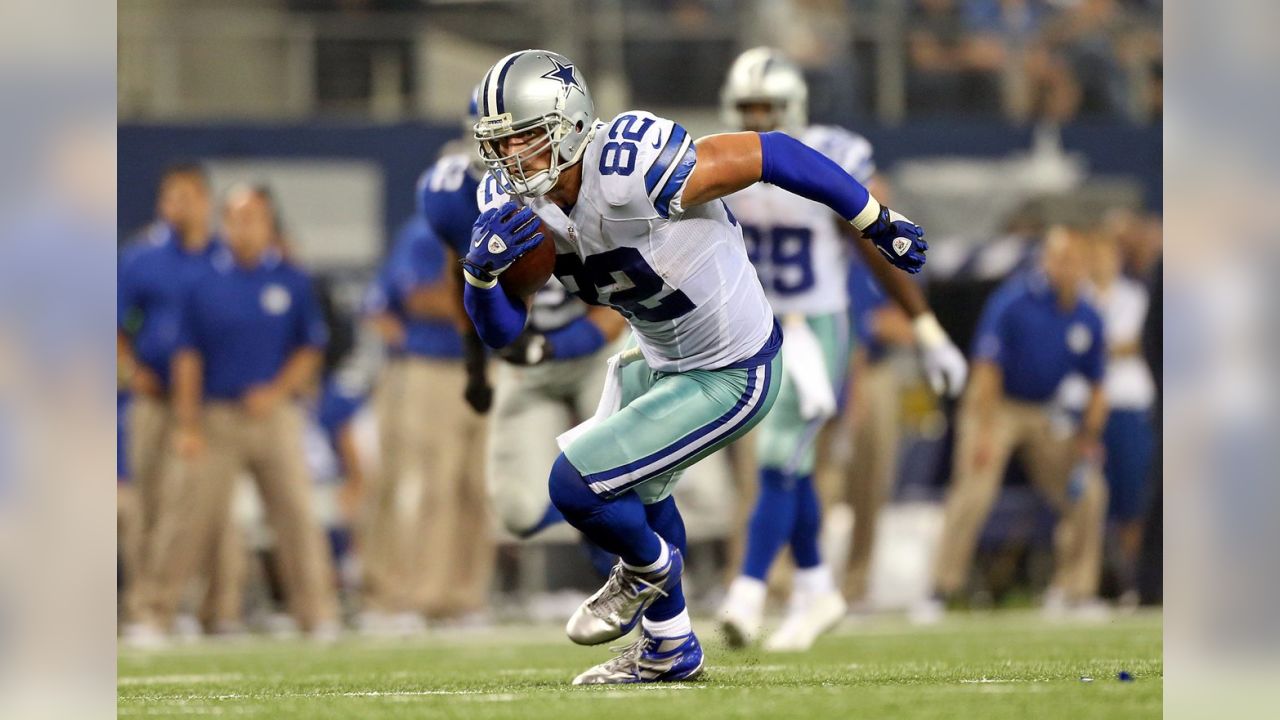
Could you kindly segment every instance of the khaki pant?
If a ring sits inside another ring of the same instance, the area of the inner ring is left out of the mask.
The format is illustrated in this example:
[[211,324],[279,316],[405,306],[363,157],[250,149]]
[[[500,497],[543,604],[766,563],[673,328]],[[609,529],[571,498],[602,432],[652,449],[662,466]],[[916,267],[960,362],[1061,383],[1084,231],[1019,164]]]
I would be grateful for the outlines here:
[[1100,569],[1107,489],[1099,470],[1084,473],[1082,487],[1071,488],[1073,457],[1071,440],[1054,435],[1049,412],[1043,406],[1005,401],[995,411],[988,435],[983,436],[969,409],[962,406],[957,431],[953,481],[946,499],[945,523],[935,569],[936,590],[948,594],[959,590],[967,580],[978,536],[999,490],[1005,468],[1012,452],[1018,449],[1033,484],[1058,510],[1060,517],[1054,536],[1055,571],[1051,586],[1075,601],[1096,595]]
[[[130,621],[153,623],[166,628],[171,622],[186,590],[188,571],[178,572],[175,562],[183,562],[183,547],[187,542],[187,529],[179,518],[187,491],[185,486],[193,479],[192,468],[174,458],[171,445],[171,419],[166,399],[135,395],[130,399],[126,417],[131,494],[129,511],[132,516],[128,530],[128,556],[126,560],[125,613]],[[201,617],[209,627],[240,622],[245,574],[245,550],[241,534],[229,517],[208,547],[213,549],[202,557],[199,569],[208,582]]]
[[860,375],[853,381],[857,383],[849,421],[837,426],[848,435],[852,451],[847,463],[841,468],[832,463],[831,470],[839,473],[839,481],[835,483],[836,497],[848,503],[854,513],[854,525],[844,576],[843,590],[848,600],[853,603],[866,599],[871,559],[873,555],[879,513],[890,495],[897,476],[899,446],[901,434],[901,406],[897,373],[890,362],[875,362],[862,366]]
[[[434,616],[455,616],[482,609],[487,604],[495,558],[494,541],[487,513],[484,485],[485,422],[464,402],[465,371],[461,362],[406,358],[389,362],[380,381],[376,401],[381,441],[382,462],[378,475],[371,480],[361,535],[367,609],[386,612],[423,611]],[[415,501],[406,502],[406,490],[416,486],[422,489]]]
[[135,578],[140,570],[141,560],[141,514],[137,489],[127,484],[122,483],[117,485],[117,557],[120,564],[122,585],[126,590],[136,585]]
[[[179,463],[189,477],[182,497],[174,499],[175,512],[166,515],[160,527],[175,517],[178,526],[159,531],[177,539],[167,563],[167,574],[180,588],[196,566],[220,554],[219,540],[227,526],[236,482],[243,472],[252,476],[259,490],[275,542],[275,553],[289,608],[304,630],[337,620],[337,604],[330,550],[314,512],[312,479],[305,460],[303,446],[304,414],[297,406],[283,403],[264,417],[252,417],[235,402],[211,402],[204,412],[204,423],[207,446],[199,458]],[[244,571],[244,551],[211,565],[242,578]]]

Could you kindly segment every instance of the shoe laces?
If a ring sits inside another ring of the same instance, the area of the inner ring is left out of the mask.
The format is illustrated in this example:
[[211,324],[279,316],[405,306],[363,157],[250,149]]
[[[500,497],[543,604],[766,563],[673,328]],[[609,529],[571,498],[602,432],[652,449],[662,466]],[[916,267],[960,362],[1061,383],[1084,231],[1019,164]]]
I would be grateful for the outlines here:
[[640,671],[640,663],[645,652],[652,646],[656,647],[658,639],[642,633],[641,637],[630,644],[610,647],[610,651],[620,654],[606,663],[607,668],[611,671],[626,671],[633,675],[638,675]]
[[669,595],[663,588],[651,582],[638,574],[626,570],[620,563],[614,567],[606,584],[605,589],[591,608],[594,614],[603,618],[611,615],[620,612],[626,600],[635,598],[642,592],[644,587],[654,590],[664,597]]

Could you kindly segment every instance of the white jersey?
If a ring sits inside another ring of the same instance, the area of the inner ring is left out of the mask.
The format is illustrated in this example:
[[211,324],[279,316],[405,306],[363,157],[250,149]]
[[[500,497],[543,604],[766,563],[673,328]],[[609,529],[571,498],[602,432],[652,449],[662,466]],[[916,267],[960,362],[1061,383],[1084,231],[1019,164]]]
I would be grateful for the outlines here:
[[[582,177],[578,201],[567,214],[546,198],[517,199],[532,208],[554,236],[557,255],[555,274],[566,289],[590,304],[612,306],[628,319],[647,364],[655,370],[669,372],[722,368],[749,360],[768,345],[774,328],[773,314],[745,250],[740,228],[721,201],[684,209],[680,203],[684,186],[697,160],[692,138],[679,124],[639,111],[630,111],[609,122],[596,122],[581,161]],[[490,175],[477,190],[481,210],[497,207],[509,199]]]
[[[729,207],[742,225],[750,258],[758,273],[771,305],[778,314],[820,315],[845,311],[848,305],[847,282],[850,242],[837,224],[843,222],[829,207],[760,182],[726,198]],[[830,158],[861,183],[866,184],[875,172],[870,143],[861,136],[832,126],[809,126],[796,138]]]
[[[1149,307],[1149,294],[1141,283],[1123,276],[1116,279],[1106,293],[1091,292],[1090,302],[1097,308],[1103,319],[1108,348],[1141,343],[1143,329]],[[1118,410],[1144,411],[1150,408],[1155,398],[1155,385],[1148,363],[1139,355],[1108,358],[1105,372],[1104,391],[1111,409]],[[1081,376],[1074,374],[1065,379],[1059,390],[1059,402],[1070,410],[1083,410],[1087,404],[1090,392],[1088,382]]]

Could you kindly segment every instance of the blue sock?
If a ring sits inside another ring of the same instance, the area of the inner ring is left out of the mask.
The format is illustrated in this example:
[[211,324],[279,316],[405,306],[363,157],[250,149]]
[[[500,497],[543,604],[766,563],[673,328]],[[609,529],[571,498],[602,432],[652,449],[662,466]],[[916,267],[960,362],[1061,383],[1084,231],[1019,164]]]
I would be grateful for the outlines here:
[[760,488],[755,508],[749,522],[746,551],[743,570],[743,574],[763,581],[777,553],[790,538],[795,524],[796,500],[795,489],[781,470],[763,467],[760,472]]
[[814,487],[812,475],[805,475],[795,479],[795,522],[790,539],[792,553],[797,567],[803,569],[817,566],[820,562],[819,540],[821,521],[819,501]]
[[[687,540],[684,522],[672,497],[668,497],[661,501],[645,506],[649,526],[672,547],[678,549],[687,562]],[[662,621],[677,616],[685,607],[685,599],[682,592],[682,583],[677,583],[674,587],[669,589],[667,595],[656,600],[644,613],[645,618],[652,621]]]
[[517,535],[522,539],[530,538],[548,527],[565,521],[565,518],[553,503],[549,503],[541,519],[534,526]]
[[549,480],[549,491],[552,502],[569,524],[579,530],[591,541],[606,551],[617,555],[626,563],[639,566],[651,564],[661,555],[661,543],[658,536],[648,524],[644,505],[636,493],[631,492],[606,500],[593,493],[578,471],[562,453],[553,465]]

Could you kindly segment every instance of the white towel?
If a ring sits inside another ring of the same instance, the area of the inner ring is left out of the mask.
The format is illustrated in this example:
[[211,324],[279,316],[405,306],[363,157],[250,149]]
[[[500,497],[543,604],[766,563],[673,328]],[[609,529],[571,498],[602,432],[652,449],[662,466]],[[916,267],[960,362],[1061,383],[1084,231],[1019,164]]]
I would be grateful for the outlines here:
[[605,384],[595,414],[581,423],[556,437],[559,448],[564,451],[579,437],[610,416],[616,413],[620,409],[622,393],[621,382],[621,371],[627,365],[643,357],[638,347],[634,347],[609,357],[607,363]]

